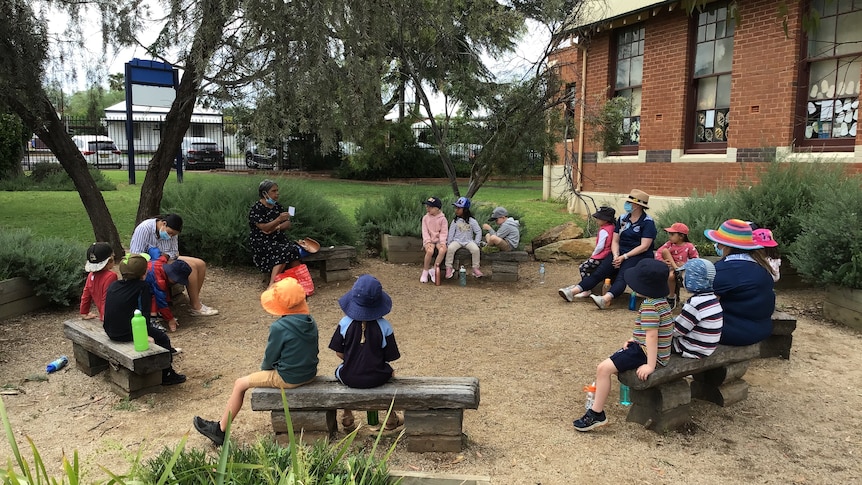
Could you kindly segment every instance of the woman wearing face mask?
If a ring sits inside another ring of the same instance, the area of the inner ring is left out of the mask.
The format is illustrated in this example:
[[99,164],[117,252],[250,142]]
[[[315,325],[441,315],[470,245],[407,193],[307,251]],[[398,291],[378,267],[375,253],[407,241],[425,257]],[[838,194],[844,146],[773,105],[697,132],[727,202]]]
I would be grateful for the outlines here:
[[250,243],[253,255],[253,262],[261,271],[270,273],[270,284],[274,283],[276,276],[287,268],[299,265],[301,256],[301,248],[296,242],[289,240],[284,231],[291,229],[291,216],[279,203],[279,186],[274,181],[266,179],[259,184],[258,191],[259,199],[251,208],[249,212]]
[[153,258],[159,257],[149,252],[155,250],[168,257],[168,264],[178,259],[182,260],[190,266],[192,271],[188,278],[187,290],[191,309],[190,314],[194,316],[210,316],[218,314],[218,310],[208,307],[201,302],[200,294],[206,274],[206,263],[201,259],[179,254],[177,237],[182,230],[183,224],[182,218],[176,214],[166,214],[142,221],[135,229],[131,239],[130,248],[130,253],[150,253]]
[[771,318],[775,305],[774,283],[770,265],[761,252],[755,250],[763,248],[753,240],[751,226],[744,221],[737,219],[726,220],[717,230],[705,230],[704,234],[710,240],[714,242],[717,255],[723,259],[715,263],[714,293],[719,297],[723,310],[724,322],[720,344],[740,346],[748,345],[764,340],[772,334],[772,322]]
[[577,297],[589,296],[586,290],[590,290],[607,278],[613,278],[613,283],[608,292],[603,295],[589,295],[597,306],[601,309],[609,308],[612,300],[623,293],[627,285],[625,281],[625,270],[635,266],[642,258],[653,258],[653,242],[657,234],[654,220],[644,211],[648,208],[649,194],[634,188],[625,199],[624,208],[624,213],[615,223],[615,228],[611,245],[611,255],[604,258],[598,267],[570,291]]

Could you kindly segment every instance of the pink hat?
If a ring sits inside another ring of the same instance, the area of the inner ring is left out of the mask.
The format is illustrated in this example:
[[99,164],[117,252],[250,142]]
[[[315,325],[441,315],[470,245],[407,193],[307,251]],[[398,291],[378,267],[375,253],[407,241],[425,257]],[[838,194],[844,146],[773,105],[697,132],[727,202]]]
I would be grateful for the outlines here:
[[779,244],[773,239],[772,230],[764,228],[760,228],[753,231],[752,236],[754,242],[764,247],[775,247]]
[[663,229],[670,233],[679,233],[687,235],[689,234],[689,230],[688,226],[683,223],[677,222],[668,227]]

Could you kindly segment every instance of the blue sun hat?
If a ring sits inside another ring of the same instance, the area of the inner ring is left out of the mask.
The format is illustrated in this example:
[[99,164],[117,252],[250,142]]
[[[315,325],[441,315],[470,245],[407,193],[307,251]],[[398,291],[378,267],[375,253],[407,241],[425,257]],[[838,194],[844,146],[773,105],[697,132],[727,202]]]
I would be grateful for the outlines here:
[[350,291],[338,299],[340,305],[346,316],[357,321],[373,321],[383,317],[391,311],[392,305],[391,297],[383,290],[380,282],[373,275],[365,274],[359,277]]
[[713,284],[716,272],[713,263],[708,260],[700,258],[695,258],[689,260],[683,265],[676,270],[679,271],[685,271],[684,278],[684,285],[687,290],[692,293],[703,293],[713,291]]

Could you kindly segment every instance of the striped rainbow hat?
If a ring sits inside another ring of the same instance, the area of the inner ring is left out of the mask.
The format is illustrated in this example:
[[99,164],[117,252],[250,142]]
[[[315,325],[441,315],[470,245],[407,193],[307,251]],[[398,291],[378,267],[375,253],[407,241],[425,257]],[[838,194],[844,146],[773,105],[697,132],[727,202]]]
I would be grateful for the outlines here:
[[757,244],[753,239],[751,226],[743,220],[737,219],[730,219],[721,224],[718,230],[705,230],[704,235],[711,241],[731,247],[746,250],[762,249],[763,246]]

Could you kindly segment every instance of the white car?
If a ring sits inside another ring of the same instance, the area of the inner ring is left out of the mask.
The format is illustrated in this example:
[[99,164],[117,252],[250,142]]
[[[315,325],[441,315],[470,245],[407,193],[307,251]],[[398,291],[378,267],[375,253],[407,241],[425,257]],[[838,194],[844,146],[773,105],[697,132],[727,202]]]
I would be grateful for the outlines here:
[[112,139],[106,136],[100,135],[74,135],[72,139],[82,154],[87,163],[97,168],[121,168],[122,164],[121,153]]

